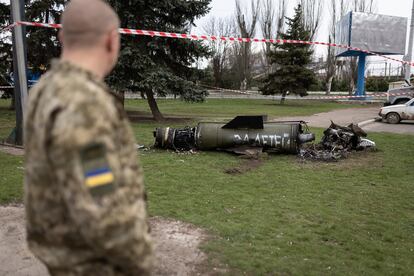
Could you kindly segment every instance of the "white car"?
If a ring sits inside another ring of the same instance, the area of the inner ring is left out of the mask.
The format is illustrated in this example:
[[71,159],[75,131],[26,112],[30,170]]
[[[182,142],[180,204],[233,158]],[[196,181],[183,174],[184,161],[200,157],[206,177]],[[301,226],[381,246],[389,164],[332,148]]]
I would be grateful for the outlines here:
[[414,120],[414,99],[411,99],[411,100],[404,104],[394,105],[390,106],[382,107],[379,114],[383,120],[391,124],[397,124],[402,120]]

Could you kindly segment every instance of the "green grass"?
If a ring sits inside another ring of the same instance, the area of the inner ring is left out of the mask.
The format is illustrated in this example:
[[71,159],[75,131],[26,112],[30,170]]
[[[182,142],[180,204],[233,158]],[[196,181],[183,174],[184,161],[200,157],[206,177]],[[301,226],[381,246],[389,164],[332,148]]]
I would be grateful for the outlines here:
[[15,113],[9,109],[10,105],[10,101],[8,100],[1,100],[0,98],[0,141],[8,137],[15,125]]
[[[262,166],[245,174],[234,176],[225,173],[226,169],[234,167],[245,161],[231,154],[215,152],[204,152],[193,155],[183,155],[157,150],[144,151],[140,153],[140,159],[145,168],[146,186],[149,196],[149,213],[153,215],[179,219],[202,227],[209,231],[211,238],[203,247],[213,263],[219,262],[228,268],[228,274],[239,275],[243,273],[250,275],[361,275],[411,275],[414,268],[414,179],[413,163],[414,157],[413,136],[386,134],[373,134],[368,137],[378,143],[379,152],[359,154],[338,163],[301,163],[295,156],[273,155],[264,160]],[[0,153],[0,163],[2,170],[0,178],[0,203],[22,200],[22,157],[13,157]],[[152,131],[159,124],[151,123],[142,123],[133,125],[139,144],[152,145]],[[176,111],[171,109],[171,114],[185,114],[179,105]],[[218,116],[230,116],[229,110],[222,110]],[[314,129],[320,138],[322,129]],[[196,114],[192,106],[190,114]]]
[[[340,104],[333,102],[303,101],[291,100],[286,101],[285,105],[280,105],[279,101],[267,100],[232,99],[207,99],[205,103],[193,103],[189,104],[179,100],[158,100],[160,110],[166,115],[171,115],[195,118],[205,117],[209,118],[213,117],[226,118],[238,115],[268,115],[271,117],[294,116],[301,116],[330,111],[335,109],[346,108],[357,108],[363,106],[354,104]],[[126,100],[126,109],[148,113],[151,112],[145,100]]]
[[23,195],[23,174],[24,166],[22,157],[13,156],[0,152],[0,204],[12,203],[17,202],[21,202]]

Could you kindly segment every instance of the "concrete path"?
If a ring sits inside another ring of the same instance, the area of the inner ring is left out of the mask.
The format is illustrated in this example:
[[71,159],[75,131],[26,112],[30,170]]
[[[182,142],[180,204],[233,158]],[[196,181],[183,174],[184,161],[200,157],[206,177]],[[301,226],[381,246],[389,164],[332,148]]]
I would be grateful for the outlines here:
[[395,125],[390,124],[381,122],[375,122],[368,124],[362,128],[368,132],[383,132],[388,133],[405,134],[414,135],[414,121],[404,121],[399,124]]
[[331,120],[340,125],[348,125],[352,123],[356,124],[365,121],[376,118],[377,117],[379,108],[377,107],[371,107],[367,108],[355,108],[343,109],[320,113],[309,116],[282,117],[272,121],[283,120],[305,120],[309,126],[325,128],[329,127]]
[[370,107],[366,108],[354,108],[330,111],[330,112],[321,113],[309,116],[283,117],[272,120],[272,121],[285,120],[304,120],[308,122],[309,126],[325,128],[329,127],[331,120],[337,124],[346,126],[352,123],[358,124],[363,122],[367,122],[361,126],[366,132],[380,132],[400,134],[407,134],[414,135],[414,121],[405,121],[395,125],[379,122],[375,122],[374,119],[378,118],[379,107]]

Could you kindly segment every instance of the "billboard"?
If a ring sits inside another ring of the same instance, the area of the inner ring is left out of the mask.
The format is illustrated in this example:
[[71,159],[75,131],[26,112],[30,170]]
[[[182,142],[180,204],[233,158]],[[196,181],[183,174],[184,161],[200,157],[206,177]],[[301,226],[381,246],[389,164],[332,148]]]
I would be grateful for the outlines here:
[[[336,36],[335,43],[366,50],[376,53],[390,55],[405,55],[408,22],[408,18],[369,13],[355,12],[351,12],[346,15],[337,23],[336,30]],[[352,51],[345,49],[337,48],[337,55],[342,56],[355,56],[359,54],[358,52]]]

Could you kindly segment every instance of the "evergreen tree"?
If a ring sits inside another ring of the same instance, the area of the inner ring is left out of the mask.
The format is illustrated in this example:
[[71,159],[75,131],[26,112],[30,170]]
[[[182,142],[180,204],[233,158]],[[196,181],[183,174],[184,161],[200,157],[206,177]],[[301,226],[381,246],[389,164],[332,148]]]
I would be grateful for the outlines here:
[[[196,86],[195,82],[198,78],[199,70],[191,67],[197,60],[209,54],[208,49],[198,41],[176,39],[168,38],[136,36],[122,36],[122,49],[118,65],[113,73],[109,78],[110,83],[119,90],[128,89],[145,93],[153,115],[156,120],[163,120],[154,96],[165,96],[169,94],[178,95],[186,101],[203,101],[206,95],[206,91]],[[196,19],[208,13],[210,0],[159,0],[155,1],[141,0],[120,1],[116,0],[108,0],[120,16],[122,27],[181,33],[190,31]]]
[[[10,32],[4,32],[0,34],[0,86],[6,86],[10,85],[10,74],[12,71],[12,38]],[[12,23],[11,21],[10,10],[9,5],[4,3],[0,3],[0,30],[1,30],[7,27]],[[13,110],[15,106],[14,101],[15,98],[13,89],[5,89],[2,98],[10,98],[12,99],[10,107]]]
[[[270,59],[272,64],[275,68],[274,72],[267,77],[261,90],[264,95],[270,95],[281,94],[282,98],[281,102],[283,105],[287,92],[303,96],[307,95],[307,91],[311,85],[315,83],[315,72],[305,67],[310,64],[313,51],[309,45],[303,44],[283,44],[281,45],[275,45],[270,54]],[[303,21],[302,7],[299,4],[295,9],[295,14],[293,18],[287,18],[287,23],[288,29],[286,33],[281,33],[280,35],[281,39],[292,40],[310,40],[310,32],[306,30]]]
[[[58,30],[53,29],[37,28],[30,27],[26,28],[27,34],[27,44],[28,66],[31,69],[36,72],[43,71],[49,66],[51,59],[59,56],[60,52],[60,45],[57,36]],[[69,0],[25,0],[25,19],[30,22],[53,23],[59,23],[60,18],[64,5]],[[0,23],[1,27],[11,24],[10,13],[10,4],[4,4],[0,3]],[[7,56],[7,60],[11,60],[11,52],[9,48],[11,44],[11,37],[1,38],[4,48],[0,46],[0,56]],[[1,67],[2,71],[6,65],[9,72],[11,64],[9,63],[1,63],[5,65]]]
[[[57,36],[58,31],[53,29],[35,28],[26,28],[27,34],[27,44],[28,66],[33,72],[42,72],[49,67],[51,59],[59,56],[60,52],[60,45]],[[27,21],[47,23],[58,23],[63,9],[64,5],[68,0],[25,0],[25,18]],[[0,84],[4,84],[5,82],[9,81],[8,76],[12,70],[12,45],[11,32],[7,32],[0,35]],[[12,23],[10,12],[11,6],[7,3],[0,3],[0,28],[6,27]],[[7,90],[8,94],[14,101],[14,94],[12,90]],[[14,107],[13,100],[12,107]]]
[[[28,67],[35,72],[44,72],[50,65],[50,61],[54,58],[59,57],[61,48],[58,38],[58,31],[57,29],[26,27],[27,34],[27,45]],[[25,10],[25,14],[26,20],[31,22],[52,23],[60,23],[60,18],[65,4],[69,0],[31,0],[26,1]]]
[[[192,67],[198,59],[209,55],[208,48],[198,41],[165,38],[137,36],[124,36],[122,38],[122,48],[119,63],[112,75],[108,79],[111,85],[118,90],[123,91],[128,89],[145,93],[152,112],[156,120],[163,120],[154,96],[165,96],[169,94],[178,95],[186,101],[203,101],[207,93],[205,89],[200,88],[194,83],[202,72]],[[159,0],[155,1],[143,0],[131,0],[127,1],[113,0],[108,0],[109,4],[114,8],[121,18],[121,26],[128,28],[155,30],[180,33],[185,32],[190,32],[195,20],[207,14],[211,0]],[[51,59],[60,56],[60,45],[57,38],[57,30],[40,28],[27,28],[28,36],[28,66],[35,71],[41,71],[49,66]],[[66,0],[27,0],[25,6],[26,20],[47,23],[58,23]],[[8,13],[10,9],[9,5],[5,5],[4,10],[8,9]],[[7,51],[0,50],[0,56]]]

